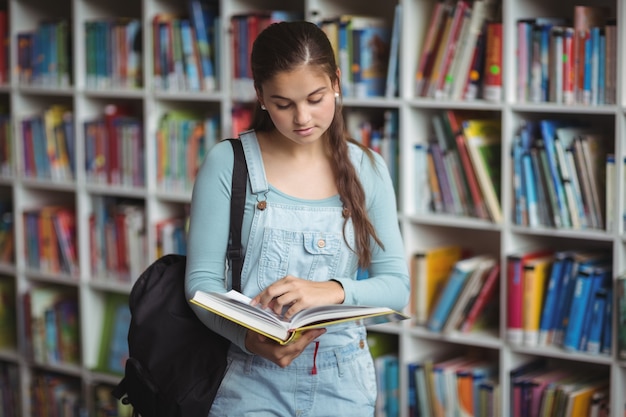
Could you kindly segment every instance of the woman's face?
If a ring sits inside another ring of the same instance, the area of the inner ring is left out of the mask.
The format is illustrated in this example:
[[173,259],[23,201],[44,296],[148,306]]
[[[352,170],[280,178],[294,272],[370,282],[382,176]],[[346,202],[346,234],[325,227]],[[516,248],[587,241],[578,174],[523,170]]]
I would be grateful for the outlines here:
[[305,65],[292,71],[279,73],[273,78],[262,84],[263,92],[257,92],[259,100],[266,108],[277,130],[288,139],[299,144],[306,144],[311,143],[322,137],[330,125],[334,117],[336,104],[335,93],[338,89],[333,86],[329,77],[324,73]]

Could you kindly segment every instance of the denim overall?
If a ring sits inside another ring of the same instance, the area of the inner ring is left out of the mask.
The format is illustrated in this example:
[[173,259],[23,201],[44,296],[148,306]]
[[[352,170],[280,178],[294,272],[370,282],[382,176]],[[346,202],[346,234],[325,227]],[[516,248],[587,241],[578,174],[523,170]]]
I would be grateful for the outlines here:
[[[301,417],[346,416],[365,417],[374,415],[376,395],[376,382],[373,362],[367,345],[365,328],[357,322],[327,328],[328,332],[309,345],[288,367],[282,368],[263,358],[243,352],[232,344],[229,354],[229,366],[209,416],[296,416]],[[257,200],[242,272],[242,291],[251,298],[275,281],[288,275],[315,281],[325,281],[333,277],[356,276],[356,256],[344,242],[342,206],[338,197],[333,197],[316,204],[303,204],[296,199],[290,204],[265,201],[269,189],[256,136],[253,132],[245,132],[241,137],[249,170],[251,189]],[[353,226],[349,220],[346,230],[346,237],[350,245],[354,244]],[[281,193],[273,188],[271,193]]]

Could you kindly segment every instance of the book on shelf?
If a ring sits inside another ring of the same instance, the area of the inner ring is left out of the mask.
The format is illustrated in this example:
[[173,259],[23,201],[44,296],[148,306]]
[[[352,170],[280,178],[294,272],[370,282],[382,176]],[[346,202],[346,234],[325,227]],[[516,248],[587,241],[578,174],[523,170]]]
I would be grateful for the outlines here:
[[453,6],[450,1],[438,1],[434,6],[427,31],[425,40],[423,44],[415,76],[415,92],[417,96],[428,96],[429,81],[433,69],[436,56],[440,48],[441,41],[447,28],[447,22],[448,16]]
[[13,349],[17,348],[17,328],[15,280],[10,277],[0,277],[0,349]]
[[469,152],[466,139],[463,130],[463,121],[475,117],[472,113],[449,110],[445,112],[444,125],[448,130],[448,135],[452,138],[453,144],[459,159],[462,170],[464,183],[467,188],[467,192],[471,198],[469,211],[474,216],[483,219],[489,219],[489,215],[486,207],[485,202]]
[[467,24],[467,29],[462,31],[459,44],[456,51],[453,63],[447,76],[444,88],[444,92],[447,97],[454,100],[458,100],[464,98],[464,93],[466,89],[474,55],[476,51],[479,38],[484,31],[486,23],[495,19],[497,10],[495,2],[491,0],[479,0],[473,2],[471,9],[471,16]]
[[616,328],[617,332],[616,336],[617,344],[617,354],[620,360],[626,360],[626,275],[621,275],[616,279],[615,286],[616,312],[617,320],[617,324]]
[[530,249],[507,255],[507,262],[506,266],[507,312],[506,337],[509,342],[513,344],[523,344],[523,309],[524,301],[523,280],[524,264],[534,259],[549,255],[551,251],[540,249],[532,250]]
[[103,372],[118,374],[123,374],[125,369],[126,360],[129,356],[128,345],[128,333],[131,317],[128,301],[128,296],[120,294],[108,293],[104,295],[104,311],[99,350],[98,363],[96,369]]
[[78,364],[80,360],[80,342],[78,322],[78,302],[75,293],[65,288],[50,286],[39,286],[31,289],[28,294],[28,301],[24,303],[25,313],[27,320],[26,338],[28,344],[31,348],[31,357],[35,362],[43,364]]
[[482,192],[485,199],[491,220],[495,223],[500,223],[502,220],[502,214],[500,202],[501,162],[501,154],[500,121],[491,119],[470,119],[463,121],[463,132],[465,137],[468,150]]
[[355,15],[347,15],[343,17],[350,20],[351,51],[351,78],[352,92],[351,96],[361,98],[380,96],[384,96],[389,58],[389,52],[391,36],[391,30],[386,20],[380,17]]
[[474,272],[488,257],[481,255],[477,255],[457,261],[454,266],[439,297],[438,297],[431,314],[428,319],[427,326],[431,331],[439,332],[443,330],[446,322],[464,287]]
[[482,314],[484,314],[489,311],[488,308],[490,304],[498,304],[497,296],[500,283],[500,265],[496,263],[488,272],[479,291],[472,300],[468,303],[467,310],[463,319],[458,328],[462,332],[468,332],[472,330]]
[[194,304],[274,340],[281,344],[287,344],[299,337],[301,333],[309,329],[322,328],[343,323],[360,320],[364,325],[377,324],[408,319],[409,317],[386,307],[377,307],[339,304],[314,307],[299,311],[289,321],[269,310],[250,305],[250,298],[236,291],[232,290],[226,293],[210,293],[197,291],[191,300]]
[[591,29],[594,27],[600,27],[605,25],[610,12],[608,8],[603,6],[597,6],[575,5],[574,10],[573,27],[575,32],[573,50],[573,72],[576,103],[585,103],[584,90],[585,92],[585,73],[587,68],[585,66],[585,57],[589,52],[591,45]]
[[216,53],[215,55],[216,47],[215,43],[219,22],[218,14],[216,9],[217,3],[212,1],[202,0],[188,0],[189,13],[192,29],[192,38],[195,42],[201,70],[201,89],[205,91],[212,91],[217,88]]
[[389,51],[389,62],[387,68],[385,87],[385,97],[390,98],[397,97],[399,94],[399,61],[400,41],[402,30],[402,17],[403,9],[402,4],[398,3],[394,9],[394,17],[391,32]]
[[463,254],[463,250],[461,246],[455,245],[441,245],[417,251],[413,254],[411,261],[411,296],[409,304],[410,313],[417,324],[426,324],[434,307],[438,296],[442,291],[455,263],[461,259]]
[[548,255],[528,260],[523,266],[522,285],[523,298],[522,315],[523,344],[527,346],[537,346],[539,341],[539,333],[540,321],[546,286],[552,266],[554,258],[553,253]]
[[468,279],[449,313],[441,332],[449,332],[457,330],[465,319],[468,312],[490,274],[496,264],[496,259],[487,257],[479,263],[479,264]]
[[[465,13],[469,8],[469,3],[465,0],[444,2],[443,15],[439,17],[442,21],[438,30],[441,33],[436,33],[437,39],[427,39],[427,41],[436,41],[436,44],[426,45],[433,48],[432,55],[427,58],[433,62],[427,63],[427,67],[429,74],[424,85],[422,96],[434,98],[437,97],[437,92],[443,85],[449,64],[454,54],[454,50],[461,28]],[[418,68],[418,77],[420,76],[419,67]],[[436,22],[431,22],[431,26]]]
[[554,253],[554,257],[549,277],[546,284],[545,293],[541,310],[541,315],[539,325],[538,346],[552,345],[554,334],[557,318],[557,305],[559,298],[563,296],[565,275],[569,272],[567,267],[571,261],[571,251],[558,251]]
[[486,27],[486,41],[485,70],[483,84],[483,98],[488,101],[499,102],[502,100],[502,91],[503,87],[502,80],[503,48],[503,26],[502,22],[487,22]]
[[607,285],[606,281],[608,276],[610,276],[610,266],[601,266],[583,265],[579,268],[575,278],[574,289],[569,309],[567,325],[564,332],[562,345],[565,349],[573,351],[580,351],[583,340],[583,335],[585,331],[586,318],[596,291],[601,288]]
[[400,406],[399,397],[399,386],[400,382],[399,371],[399,358],[397,353],[393,352],[378,356],[373,356],[377,385],[376,415],[399,415]]
[[440,99],[446,97],[446,79],[453,80],[453,73],[454,60],[457,53],[459,44],[467,37],[471,20],[472,9],[470,2],[463,0],[458,0],[455,5],[448,31],[441,45],[443,49],[440,51],[434,74],[430,79],[429,92],[428,96]]

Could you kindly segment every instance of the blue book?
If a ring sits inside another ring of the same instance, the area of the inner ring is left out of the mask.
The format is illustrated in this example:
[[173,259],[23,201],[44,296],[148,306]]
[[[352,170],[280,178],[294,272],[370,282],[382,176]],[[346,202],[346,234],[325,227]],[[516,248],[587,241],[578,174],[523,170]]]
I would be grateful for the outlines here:
[[559,294],[561,294],[563,277],[568,261],[568,252],[561,251],[554,254],[554,260],[548,281],[540,318],[539,337],[539,345],[543,346],[551,344],[556,321],[557,305]]
[[201,89],[207,91],[214,90],[216,86],[215,77],[215,70],[213,60],[213,37],[214,27],[213,27],[215,12],[209,3],[205,0],[189,0],[188,4],[190,12],[190,19],[194,30],[196,43],[198,50],[202,72],[201,77],[202,81],[201,85]]
[[540,31],[540,59],[541,73],[540,86],[541,102],[545,102],[549,101],[549,82],[550,78],[549,69],[550,35],[553,24],[541,25]]
[[541,225],[539,213],[537,190],[537,183],[530,153],[526,152],[522,156],[522,160],[523,176],[525,185],[528,222],[529,227],[536,227]]
[[584,41],[583,73],[583,83],[582,100],[583,104],[591,104],[591,89],[592,79],[591,75],[592,69],[592,62],[593,44],[591,36]]
[[579,346],[579,351],[585,351],[587,343],[593,312],[593,304],[597,293],[609,287],[612,274],[612,269],[610,265],[595,267],[592,278],[592,284],[589,296],[588,307],[584,314],[582,331]]
[[578,351],[583,330],[584,322],[584,317],[589,304],[590,296],[593,284],[593,278],[594,270],[592,266],[584,265],[579,268],[575,281],[574,291],[570,306],[567,324],[564,335],[563,343],[563,347],[568,350],[574,351]]
[[[604,315],[600,352],[603,354],[610,355],[612,350],[613,322],[613,316],[612,318],[613,310],[613,288],[609,288],[607,294],[605,306],[605,317]],[[621,327],[618,327],[619,331],[622,332],[625,330]],[[620,358],[624,358],[621,355]]]
[[419,413],[419,409],[417,405],[418,401],[416,382],[416,376],[415,374],[418,368],[422,367],[421,363],[415,362],[407,364],[408,379],[407,396],[407,400],[409,417],[421,417]]
[[556,137],[556,131],[560,126],[559,122],[551,120],[541,120],[540,125],[541,133],[544,140],[544,144],[549,165],[551,178],[556,194],[558,209],[563,227],[567,228],[571,227],[571,220],[569,214],[568,203],[566,198],[563,183],[559,171],[557,163],[557,158],[554,141]]
[[[199,73],[193,46],[194,40],[191,23],[185,19],[180,19],[180,35],[182,42],[182,46],[184,62],[184,72],[185,72],[187,88],[191,91],[199,91],[204,89],[202,85],[203,74]],[[202,56],[200,56],[200,57],[202,61]],[[199,42],[197,42],[199,47]]]
[[391,35],[390,46],[389,61],[386,78],[385,95],[388,98],[396,97],[398,94],[399,60],[399,46],[401,33],[402,11],[402,4],[396,4],[394,12],[394,17]]
[[526,201],[522,171],[522,154],[521,139],[520,135],[515,135],[511,153],[513,164],[513,179],[515,202],[515,219],[514,217],[515,224],[523,225],[526,214]]
[[397,356],[392,356],[385,362],[385,385],[386,389],[385,396],[385,406],[386,416],[400,416],[399,387],[399,361]]
[[473,257],[461,260],[456,263],[450,275],[442,292],[437,301],[427,325],[429,329],[436,332],[441,331],[449,315],[465,284],[472,273],[478,266],[482,260],[487,259],[482,256],[475,256]]
[[596,354],[600,353],[602,338],[602,330],[603,330],[608,290],[606,289],[600,289],[595,295],[591,307],[591,316],[587,339],[584,350],[590,353]]

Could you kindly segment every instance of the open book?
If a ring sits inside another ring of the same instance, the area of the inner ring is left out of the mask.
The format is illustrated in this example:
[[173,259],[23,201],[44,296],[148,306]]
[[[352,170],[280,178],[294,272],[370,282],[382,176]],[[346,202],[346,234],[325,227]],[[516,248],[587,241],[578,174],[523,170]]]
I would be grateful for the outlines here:
[[314,307],[300,311],[289,320],[285,320],[270,310],[250,305],[250,298],[236,291],[232,290],[226,293],[209,293],[201,291],[197,291],[191,301],[193,303],[265,336],[284,344],[296,339],[302,331],[317,328],[324,328],[328,326],[349,321],[362,320],[365,325],[377,324],[407,319],[409,317],[386,307],[373,307],[337,304]]

